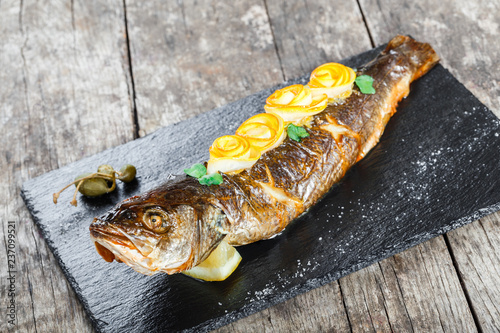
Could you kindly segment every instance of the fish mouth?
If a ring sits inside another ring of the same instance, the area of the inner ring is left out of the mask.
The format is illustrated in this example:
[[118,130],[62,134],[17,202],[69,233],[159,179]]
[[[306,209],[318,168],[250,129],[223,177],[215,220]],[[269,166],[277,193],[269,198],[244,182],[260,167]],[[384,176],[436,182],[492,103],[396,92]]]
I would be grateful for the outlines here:
[[91,239],[95,246],[97,251],[105,261],[110,262],[114,260],[118,262],[124,262],[120,259],[120,255],[117,255],[115,250],[117,246],[128,248],[133,250],[137,250],[133,243],[124,236],[111,229],[105,229],[101,227],[92,224],[90,227],[90,233]]
[[[158,268],[154,264],[154,259],[147,257],[154,250],[154,246],[145,245],[145,242],[138,239],[134,240],[119,228],[104,222],[96,218],[90,227],[90,238],[93,241],[97,251],[105,261],[110,262],[114,260],[121,263],[122,262],[126,264],[142,274],[151,275],[158,272]],[[137,246],[136,243],[140,243],[141,246]]]
[[[104,241],[114,243],[123,246],[138,250],[131,240],[128,238],[121,232],[117,229],[110,227],[103,227],[96,225],[95,226],[93,222],[90,227],[90,233],[92,237],[95,241]],[[94,222],[97,220],[95,218]]]
[[146,275],[151,275],[163,272],[170,274],[178,273],[186,269],[186,265],[192,257],[192,248],[180,258],[173,261],[166,260],[159,245],[161,240],[147,232],[141,234],[135,235],[128,234],[119,227],[99,219],[96,217],[90,226],[90,237],[94,244],[97,251],[105,261],[110,262],[115,261],[124,263],[136,271]]
[[152,251],[152,247],[144,251],[144,246],[137,246],[132,238],[127,236],[127,234],[120,229],[111,225],[107,225],[102,221],[94,218],[94,222],[90,226],[90,236],[94,243],[98,252],[106,261],[111,262],[114,260],[121,262],[121,255],[117,255],[116,251],[119,247],[122,252],[127,249],[131,251],[137,252],[146,258]]

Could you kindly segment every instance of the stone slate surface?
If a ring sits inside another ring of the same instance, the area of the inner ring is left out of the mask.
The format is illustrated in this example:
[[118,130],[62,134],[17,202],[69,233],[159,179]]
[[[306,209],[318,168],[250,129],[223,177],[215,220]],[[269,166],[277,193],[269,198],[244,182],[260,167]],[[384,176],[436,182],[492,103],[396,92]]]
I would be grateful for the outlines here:
[[[94,217],[101,214],[123,199],[155,187],[194,163],[208,160],[208,147],[219,135],[232,134],[243,120],[262,111],[265,100],[275,89],[294,83],[306,83],[306,76],[261,92],[180,123],[163,128],[147,136],[81,160],[28,181],[23,185],[22,194],[26,204],[69,281],[85,308],[98,332],[134,332],[205,331],[213,329],[320,286],[500,209],[500,121],[444,68],[439,65],[412,85],[410,96],[401,103],[380,142],[368,155],[348,172],[343,180],[306,214],[296,220],[280,236],[238,248],[244,259],[233,275],[224,282],[201,282],[179,274],[171,276],[163,274],[150,277],[141,275],[123,264],[105,262],[97,253],[89,238],[88,226]],[[57,205],[52,204],[52,194],[82,172],[92,172],[103,162],[118,168],[128,162],[138,168],[138,180],[123,187],[122,183],[114,193],[94,199],[80,197],[77,209],[70,205],[71,190],[62,194]],[[356,68],[380,52],[380,47],[343,61]]]

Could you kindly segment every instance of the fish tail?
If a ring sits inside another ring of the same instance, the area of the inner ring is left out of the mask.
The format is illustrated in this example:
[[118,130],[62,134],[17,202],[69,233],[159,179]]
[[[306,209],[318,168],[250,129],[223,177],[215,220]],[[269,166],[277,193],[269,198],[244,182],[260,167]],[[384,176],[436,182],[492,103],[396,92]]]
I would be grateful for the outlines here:
[[439,62],[439,57],[431,46],[427,43],[421,43],[407,36],[398,35],[389,42],[384,52],[385,53],[389,53],[393,50],[401,53],[407,56],[408,61],[414,66],[415,70],[414,75],[412,80],[415,80],[425,74]]

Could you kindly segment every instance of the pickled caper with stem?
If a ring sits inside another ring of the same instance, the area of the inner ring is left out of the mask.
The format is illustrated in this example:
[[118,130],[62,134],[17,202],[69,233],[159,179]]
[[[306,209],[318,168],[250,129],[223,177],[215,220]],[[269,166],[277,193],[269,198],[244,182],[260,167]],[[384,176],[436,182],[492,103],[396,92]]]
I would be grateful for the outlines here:
[[[90,197],[94,197],[102,195],[111,191],[112,186],[108,186],[108,184],[106,180],[102,178],[91,177],[83,180],[75,184],[79,192],[84,195]],[[75,180],[79,180],[86,177],[93,175],[90,173],[86,173],[77,177]]]
[[113,176],[116,172],[113,168],[113,167],[107,164],[101,164],[103,165],[99,165],[98,168],[97,172],[100,173],[109,174],[107,175]]
[[103,164],[98,167],[97,173],[86,173],[79,176],[72,182],[58,192],[53,194],[53,202],[56,204],[59,197],[60,193],[70,186],[74,184],[76,188],[73,199],[70,203],[75,206],[77,206],[76,196],[77,192],[88,197],[96,197],[113,191],[116,187],[116,177],[124,182],[130,182],[135,178],[136,172],[136,168],[129,164],[123,166],[118,173],[109,164]]
[[103,174],[109,175],[111,178],[106,180],[107,183],[109,187],[112,187],[115,182],[115,174],[117,173],[113,168],[113,167],[107,164],[101,164],[103,165],[99,165],[98,168],[97,172]]
[[127,164],[120,168],[118,179],[122,181],[123,182],[128,183],[132,181],[135,177],[137,172],[135,167],[133,165]]

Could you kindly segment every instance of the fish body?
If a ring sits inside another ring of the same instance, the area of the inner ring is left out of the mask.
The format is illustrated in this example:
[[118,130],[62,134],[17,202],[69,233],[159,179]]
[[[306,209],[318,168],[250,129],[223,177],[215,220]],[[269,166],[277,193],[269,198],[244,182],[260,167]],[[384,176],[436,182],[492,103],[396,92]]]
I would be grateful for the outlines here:
[[375,94],[363,94],[355,87],[352,94],[345,101],[328,106],[324,111],[314,116],[307,128],[309,136],[297,142],[288,138],[279,146],[263,154],[253,167],[235,175],[222,174],[224,183],[214,186],[203,186],[193,177],[180,176],[144,194],[127,199],[102,216],[95,219],[90,227],[90,233],[99,253],[108,261],[122,261],[137,271],[148,275],[160,272],[171,274],[192,268],[204,260],[223,239],[232,245],[242,245],[273,237],[279,233],[293,220],[313,205],[337,182],[342,178],[348,169],[367,154],[378,142],[390,117],[395,113],[398,102],[408,95],[411,82],[423,75],[440,60],[429,44],[420,43],[406,36],[397,36],[389,42],[385,50],[372,61],[356,71],[358,75],[370,75],[374,80]]

